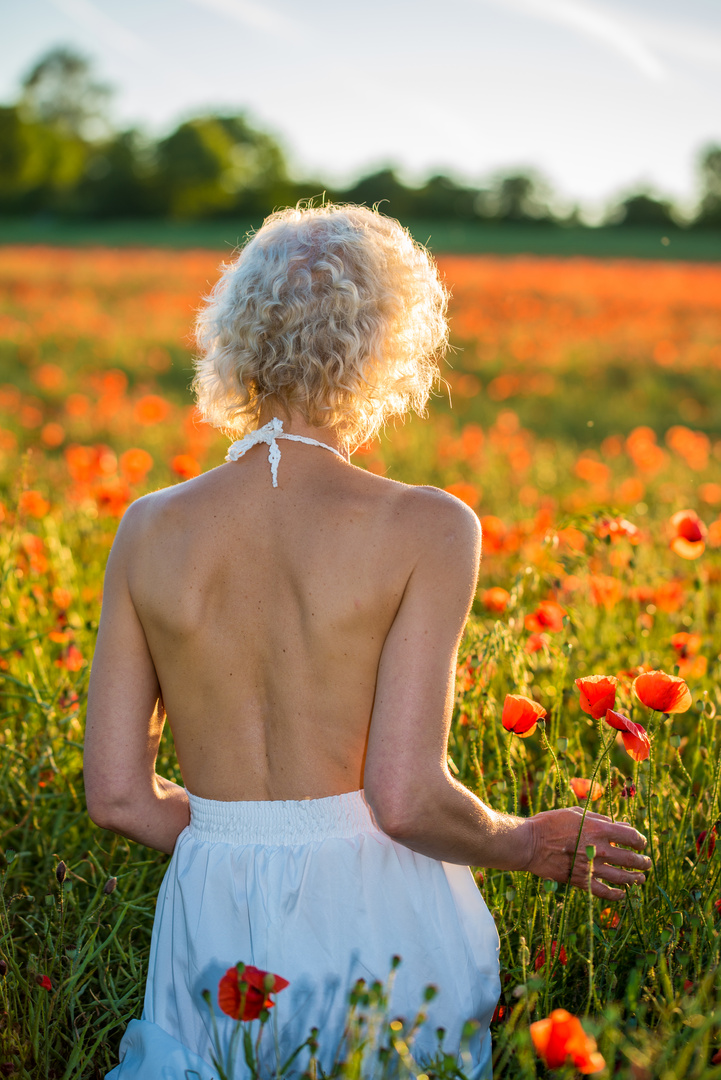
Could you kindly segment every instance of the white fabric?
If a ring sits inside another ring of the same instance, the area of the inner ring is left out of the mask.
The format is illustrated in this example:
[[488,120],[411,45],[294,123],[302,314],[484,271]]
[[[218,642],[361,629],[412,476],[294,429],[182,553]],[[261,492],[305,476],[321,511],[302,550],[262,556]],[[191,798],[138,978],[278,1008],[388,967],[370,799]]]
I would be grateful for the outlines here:
[[[472,1077],[491,1076],[489,1023],[499,993],[498,938],[495,926],[468,868],[431,859],[400,845],[378,829],[362,792],[302,801],[217,802],[190,795],[191,823],[180,835],[159,894],[153,930],[143,1018],[130,1024],[120,1047],[121,1064],[107,1076],[113,1080],[184,1080],[193,1068],[203,1080],[210,1080],[211,1022],[201,991],[209,989],[216,1003],[219,979],[238,960],[285,977],[291,984],[277,995],[275,1010],[282,1062],[318,1026],[320,1067],[329,1072],[342,1039],[350,989],[357,979],[387,981],[392,956],[401,955],[390,1003],[390,1015],[412,1021],[421,1006],[424,987],[432,983],[440,989],[413,1049],[420,1059],[437,1051],[436,1028],[445,1027],[444,1050],[457,1053],[463,1022],[474,1017],[481,1025],[471,1044]],[[275,1075],[274,1023],[267,1023],[261,1046],[266,1075]],[[217,1024],[225,1048],[235,1023],[216,1009]],[[296,1061],[298,1076],[308,1064],[307,1049]],[[241,1060],[234,1076],[245,1079],[249,1072]]]
[[282,419],[274,418],[268,424],[247,434],[244,438],[231,444],[226,456],[226,461],[236,461],[246,453],[252,446],[262,443],[269,444],[268,460],[271,466],[272,486],[277,487],[277,472],[281,454],[276,439],[285,439],[321,447],[335,454],[342,460],[346,460],[342,454],[335,448],[325,443],[309,438],[284,432]]

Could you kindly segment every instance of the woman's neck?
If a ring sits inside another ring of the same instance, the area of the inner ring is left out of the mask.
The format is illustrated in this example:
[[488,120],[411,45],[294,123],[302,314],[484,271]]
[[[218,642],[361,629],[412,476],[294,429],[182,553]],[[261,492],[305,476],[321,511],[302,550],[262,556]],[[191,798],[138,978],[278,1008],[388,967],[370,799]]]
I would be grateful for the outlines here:
[[262,427],[268,423],[275,417],[283,421],[283,429],[287,433],[313,439],[322,442],[338,451],[350,461],[350,455],[347,447],[340,439],[336,429],[330,426],[312,426],[296,411],[283,408],[276,404],[264,403],[261,409],[258,423],[258,427]]

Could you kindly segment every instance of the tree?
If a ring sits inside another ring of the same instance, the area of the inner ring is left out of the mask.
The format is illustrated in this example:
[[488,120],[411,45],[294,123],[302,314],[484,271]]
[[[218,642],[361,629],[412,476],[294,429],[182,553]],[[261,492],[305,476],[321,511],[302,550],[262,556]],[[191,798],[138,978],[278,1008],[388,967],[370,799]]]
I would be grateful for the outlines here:
[[551,193],[550,185],[541,177],[532,171],[523,173],[499,174],[493,179],[489,188],[479,191],[476,200],[476,210],[480,217],[513,222],[526,223],[552,220],[549,204]]
[[184,122],[169,136],[157,145],[157,182],[160,198],[167,212],[178,218],[198,217],[231,212],[267,212],[280,198],[288,184],[286,163],[281,148],[271,136],[252,127],[244,116],[202,116]]
[[704,226],[721,227],[721,145],[710,145],[700,154],[699,169],[702,193],[697,216],[694,224]]
[[614,225],[647,227],[656,226],[665,227],[675,225],[672,203],[665,199],[658,199],[648,192],[639,192],[630,195],[614,207],[608,216],[607,223]]
[[95,81],[92,76],[91,65],[88,59],[68,48],[60,47],[51,50],[38,61],[23,80],[21,97],[19,103],[21,111],[28,120],[59,129],[62,133],[86,139],[93,139],[109,133],[110,127],[107,117],[107,109],[111,91],[108,86]]

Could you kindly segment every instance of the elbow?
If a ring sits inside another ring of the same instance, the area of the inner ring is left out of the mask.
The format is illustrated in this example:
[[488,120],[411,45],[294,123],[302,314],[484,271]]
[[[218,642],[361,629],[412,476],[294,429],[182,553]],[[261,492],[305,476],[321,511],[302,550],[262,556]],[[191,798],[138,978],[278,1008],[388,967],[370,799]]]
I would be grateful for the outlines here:
[[432,818],[434,801],[430,786],[417,781],[408,785],[399,784],[376,786],[366,781],[365,795],[377,825],[384,833],[400,843],[407,843],[424,835]]
[[113,797],[93,789],[93,785],[86,783],[86,803],[88,815],[93,823],[100,828],[122,833],[127,822],[130,805],[127,799],[120,795]]

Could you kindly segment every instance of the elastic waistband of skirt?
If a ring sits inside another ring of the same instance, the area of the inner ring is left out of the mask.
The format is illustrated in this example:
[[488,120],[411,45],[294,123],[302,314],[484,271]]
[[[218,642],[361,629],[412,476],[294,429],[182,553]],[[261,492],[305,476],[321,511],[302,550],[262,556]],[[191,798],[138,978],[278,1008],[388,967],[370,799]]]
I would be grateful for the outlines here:
[[379,832],[362,790],[324,798],[301,800],[243,801],[232,802],[209,800],[187,792],[190,805],[190,833],[196,840],[234,844],[293,845],[317,842],[331,838],[349,838],[364,833],[375,833]]

